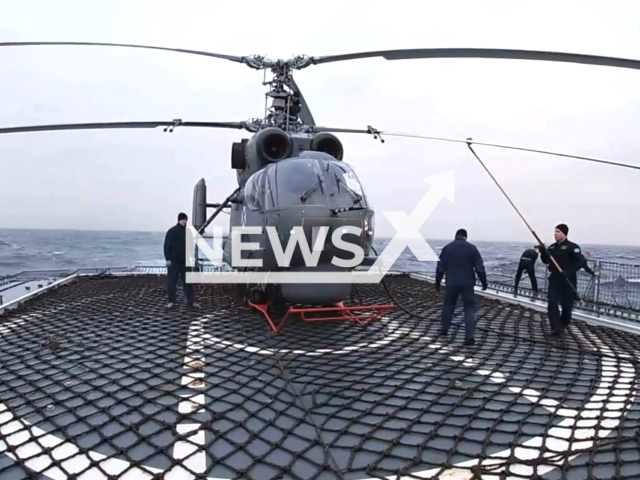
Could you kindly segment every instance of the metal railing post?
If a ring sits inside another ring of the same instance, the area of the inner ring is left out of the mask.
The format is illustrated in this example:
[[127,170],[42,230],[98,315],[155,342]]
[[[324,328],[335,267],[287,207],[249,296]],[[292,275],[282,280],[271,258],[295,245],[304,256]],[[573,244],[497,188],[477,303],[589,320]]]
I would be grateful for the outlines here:
[[595,309],[598,316],[600,315],[600,281],[602,273],[602,267],[600,261],[596,261],[596,270],[594,270],[600,274],[596,277],[596,282],[594,296]]

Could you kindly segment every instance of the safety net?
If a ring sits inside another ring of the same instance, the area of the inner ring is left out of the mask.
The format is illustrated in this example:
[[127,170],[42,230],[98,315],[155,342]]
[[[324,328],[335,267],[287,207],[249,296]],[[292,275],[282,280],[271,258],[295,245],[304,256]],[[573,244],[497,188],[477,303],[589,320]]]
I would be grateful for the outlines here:
[[200,308],[188,308],[181,296],[174,309],[167,309],[163,277],[151,276],[84,277],[46,293],[0,316],[0,479],[281,479],[314,479],[543,478],[547,479],[640,478],[640,406],[637,399],[640,336],[575,320],[561,339],[550,338],[546,314],[514,304],[476,297],[476,345],[464,346],[464,310],[458,305],[449,335],[439,336],[442,295],[431,284],[405,275],[388,276],[382,284],[354,286],[348,305],[395,303],[395,307],[365,328],[349,322],[304,323],[293,318],[279,335],[272,332],[260,314],[246,305],[234,285],[206,285],[197,292]]

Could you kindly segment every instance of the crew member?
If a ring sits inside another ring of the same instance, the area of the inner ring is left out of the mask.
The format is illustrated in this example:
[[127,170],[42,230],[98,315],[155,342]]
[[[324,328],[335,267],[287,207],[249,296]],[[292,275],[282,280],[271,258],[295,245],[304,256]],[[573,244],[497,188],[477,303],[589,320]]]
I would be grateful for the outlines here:
[[475,325],[475,305],[474,286],[476,282],[476,273],[481,282],[483,291],[487,289],[487,279],[482,257],[476,246],[467,241],[467,233],[465,229],[459,229],[456,233],[454,241],[446,245],[441,251],[436,271],[436,290],[440,290],[441,281],[445,276],[446,282],[443,310],[442,310],[440,335],[447,335],[449,330],[454,309],[459,294],[462,298],[464,308],[465,330],[465,345],[471,345],[475,343],[474,337]]
[[164,252],[167,268],[167,280],[166,287],[169,300],[167,307],[170,308],[174,306],[176,301],[176,289],[179,278],[182,279],[187,304],[192,307],[200,307],[194,300],[193,285],[186,282],[186,227],[188,218],[185,213],[178,214],[178,223],[167,231],[164,243]]
[[[583,267],[584,261],[580,247],[567,239],[569,229],[566,224],[560,224],[555,227],[554,236],[556,241],[547,248],[540,246],[541,259],[543,263],[547,264],[550,272],[548,290],[548,315],[553,336],[560,336],[570,323],[573,303],[577,298],[577,287],[576,274],[579,269]],[[563,273],[560,273],[551,259],[551,257],[556,261]],[[559,304],[562,308],[562,315],[559,311]]]
[[588,273],[593,276],[599,276],[600,272],[594,272],[588,265],[588,260],[590,259],[591,255],[589,251],[585,251],[583,255],[584,260],[583,263],[582,268]]
[[514,292],[517,296],[518,287],[523,271],[526,271],[530,279],[533,293],[537,295],[538,289],[537,280],[535,274],[535,263],[538,258],[539,250],[539,246],[535,246],[531,249],[528,249],[524,251],[520,259],[515,279],[515,285]]
[[294,91],[291,96],[288,114],[297,118],[300,113],[301,109],[301,103],[300,96],[299,92],[295,91]]

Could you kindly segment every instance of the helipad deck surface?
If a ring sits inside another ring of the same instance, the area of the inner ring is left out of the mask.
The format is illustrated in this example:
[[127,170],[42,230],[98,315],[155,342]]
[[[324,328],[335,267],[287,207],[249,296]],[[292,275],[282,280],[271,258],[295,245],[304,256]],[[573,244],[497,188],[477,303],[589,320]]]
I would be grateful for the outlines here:
[[[231,286],[208,286],[200,295],[201,309],[166,309],[162,276],[82,277],[68,285],[49,291],[0,317],[0,479],[147,479],[310,479],[435,478],[458,479],[539,478],[550,479],[640,479],[640,407],[637,397],[640,336],[575,321],[563,340],[549,340],[547,316],[519,306],[478,298],[477,345],[464,348],[460,306],[449,338],[437,337],[442,297],[431,284],[407,277],[388,277],[387,284],[395,299],[416,317],[396,307],[381,320],[365,329],[346,323],[289,323],[281,335],[272,334],[259,314],[242,305]],[[390,300],[382,285],[365,285],[354,291],[352,303],[386,303]]]

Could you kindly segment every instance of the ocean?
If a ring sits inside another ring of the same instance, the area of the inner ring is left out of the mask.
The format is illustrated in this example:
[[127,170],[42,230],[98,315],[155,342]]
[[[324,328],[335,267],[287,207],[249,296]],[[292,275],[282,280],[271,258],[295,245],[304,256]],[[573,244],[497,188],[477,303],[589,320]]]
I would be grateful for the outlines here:
[[[116,232],[10,229],[0,229],[0,277],[28,270],[59,269],[73,269],[87,267],[118,267],[140,265],[155,266],[164,265],[163,248],[164,232]],[[532,243],[471,241],[480,249],[489,277],[512,277],[516,271],[519,258],[524,249],[532,247]],[[583,251],[590,250],[593,260],[640,265],[640,247],[604,245],[593,245],[581,244]],[[404,252],[394,265],[394,270],[412,272],[431,273],[435,271],[435,262],[419,262],[408,248]],[[449,240],[427,240],[437,254]],[[374,245],[378,253],[384,249],[390,239],[377,239]],[[537,268],[542,275],[542,265],[538,262]]]

